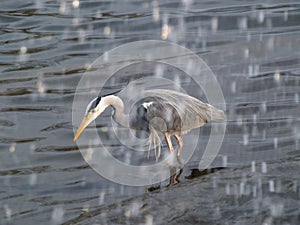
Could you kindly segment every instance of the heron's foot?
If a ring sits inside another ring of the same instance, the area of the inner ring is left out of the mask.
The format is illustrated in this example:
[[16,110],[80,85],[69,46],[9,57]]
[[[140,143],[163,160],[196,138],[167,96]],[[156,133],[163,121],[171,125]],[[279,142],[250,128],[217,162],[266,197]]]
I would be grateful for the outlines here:
[[178,174],[176,175],[175,180],[178,182],[176,183],[181,183],[180,177],[183,171],[183,167],[181,168],[180,169],[180,170]]
[[172,175],[170,178],[169,183],[166,187],[170,187],[175,185],[175,180],[174,182],[175,176],[176,175]]
[[181,168],[180,169],[177,175],[176,171],[176,167],[172,166],[174,167],[170,167],[170,175],[169,184],[165,187],[168,187],[176,185],[177,183],[181,183],[181,182],[180,178],[183,171],[183,167]]
[[165,187],[169,187],[174,185],[175,183],[176,171],[176,167],[175,166],[171,166],[169,169],[170,171],[170,175],[169,184]]

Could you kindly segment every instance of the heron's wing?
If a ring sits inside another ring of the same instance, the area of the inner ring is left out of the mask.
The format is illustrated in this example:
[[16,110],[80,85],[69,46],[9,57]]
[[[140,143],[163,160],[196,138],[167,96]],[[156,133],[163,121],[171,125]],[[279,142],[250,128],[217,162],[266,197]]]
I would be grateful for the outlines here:
[[161,106],[168,110],[171,108],[175,109],[175,110],[180,118],[182,124],[181,130],[186,131],[201,126],[208,122],[219,121],[224,121],[224,112],[217,108],[201,101],[189,95],[183,93],[170,90],[160,89],[155,89],[153,90],[145,91],[145,95],[151,96],[152,98],[157,100]]
[[147,130],[149,132],[152,128],[162,133],[174,131],[179,131],[181,128],[181,124],[180,117],[177,110],[163,98],[159,96],[155,95],[154,96],[150,96],[144,97],[135,104],[131,110],[130,115],[130,122],[131,126],[135,129],[143,130]]

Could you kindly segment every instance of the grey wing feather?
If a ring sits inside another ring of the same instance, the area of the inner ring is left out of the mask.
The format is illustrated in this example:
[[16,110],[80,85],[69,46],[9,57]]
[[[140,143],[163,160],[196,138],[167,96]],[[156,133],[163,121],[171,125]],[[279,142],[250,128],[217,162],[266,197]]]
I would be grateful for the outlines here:
[[183,132],[202,126],[206,123],[211,122],[219,122],[224,121],[225,116],[223,111],[213,106],[203,102],[189,95],[183,93],[170,90],[160,89],[151,90],[145,91],[145,96],[150,96],[154,98],[157,97],[158,101],[160,101],[160,104],[171,105],[177,112],[181,120],[182,126],[181,124],[181,129]]

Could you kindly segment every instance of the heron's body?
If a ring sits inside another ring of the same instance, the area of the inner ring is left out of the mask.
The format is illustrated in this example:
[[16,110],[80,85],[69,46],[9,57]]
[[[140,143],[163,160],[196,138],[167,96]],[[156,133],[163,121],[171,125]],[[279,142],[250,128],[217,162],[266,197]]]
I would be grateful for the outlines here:
[[[224,112],[189,95],[179,92],[170,90],[158,89],[155,89],[144,92],[145,97],[139,100],[130,111],[129,116],[129,124],[131,128],[145,130],[149,131],[149,127],[152,126],[155,130],[163,133],[167,132],[171,134],[176,133],[184,134],[188,132],[192,129],[200,127],[209,122],[218,121],[222,121],[224,118]],[[154,118],[160,118],[164,123],[162,125],[161,120],[153,121]]]
[[181,166],[180,154],[183,144],[183,142],[180,135],[188,132],[192,129],[200,127],[209,122],[220,121],[224,121],[224,112],[189,95],[176,91],[160,89],[154,89],[145,91],[143,97],[137,102],[133,106],[130,111],[128,116],[124,114],[124,103],[119,97],[112,95],[102,97],[98,97],[91,101],[87,108],[85,116],[75,135],[74,142],[86,126],[103,112],[108,106],[112,106],[114,110],[113,115],[114,120],[122,126],[137,130],[142,130],[149,133],[149,145],[154,146],[159,145],[158,158],[160,154],[161,134],[164,135],[170,152],[173,153],[174,149],[171,140],[171,136],[175,136],[178,143],[177,158]]

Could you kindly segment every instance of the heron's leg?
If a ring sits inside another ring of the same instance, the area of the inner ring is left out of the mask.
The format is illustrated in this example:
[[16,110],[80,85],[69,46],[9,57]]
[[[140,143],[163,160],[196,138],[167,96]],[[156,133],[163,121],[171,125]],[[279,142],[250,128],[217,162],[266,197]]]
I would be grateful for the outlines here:
[[[179,134],[174,134],[175,137],[178,143],[177,158],[177,160],[180,165],[181,169],[183,168],[183,165],[181,161],[180,156],[183,145],[183,141],[181,137],[180,138]],[[181,173],[178,175],[180,176],[182,172],[181,170]]]
[[168,169],[170,169],[170,174],[169,185],[168,183],[167,187],[173,186],[175,183],[174,178],[175,180],[176,172],[176,167],[172,166]]
[[174,150],[171,140],[171,135],[169,133],[165,133],[165,138],[170,152],[173,153],[174,151]]
[[174,135],[178,143],[178,147],[177,154],[178,158],[180,156],[181,150],[183,146],[183,141],[181,137],[177,134],[175,133]]

